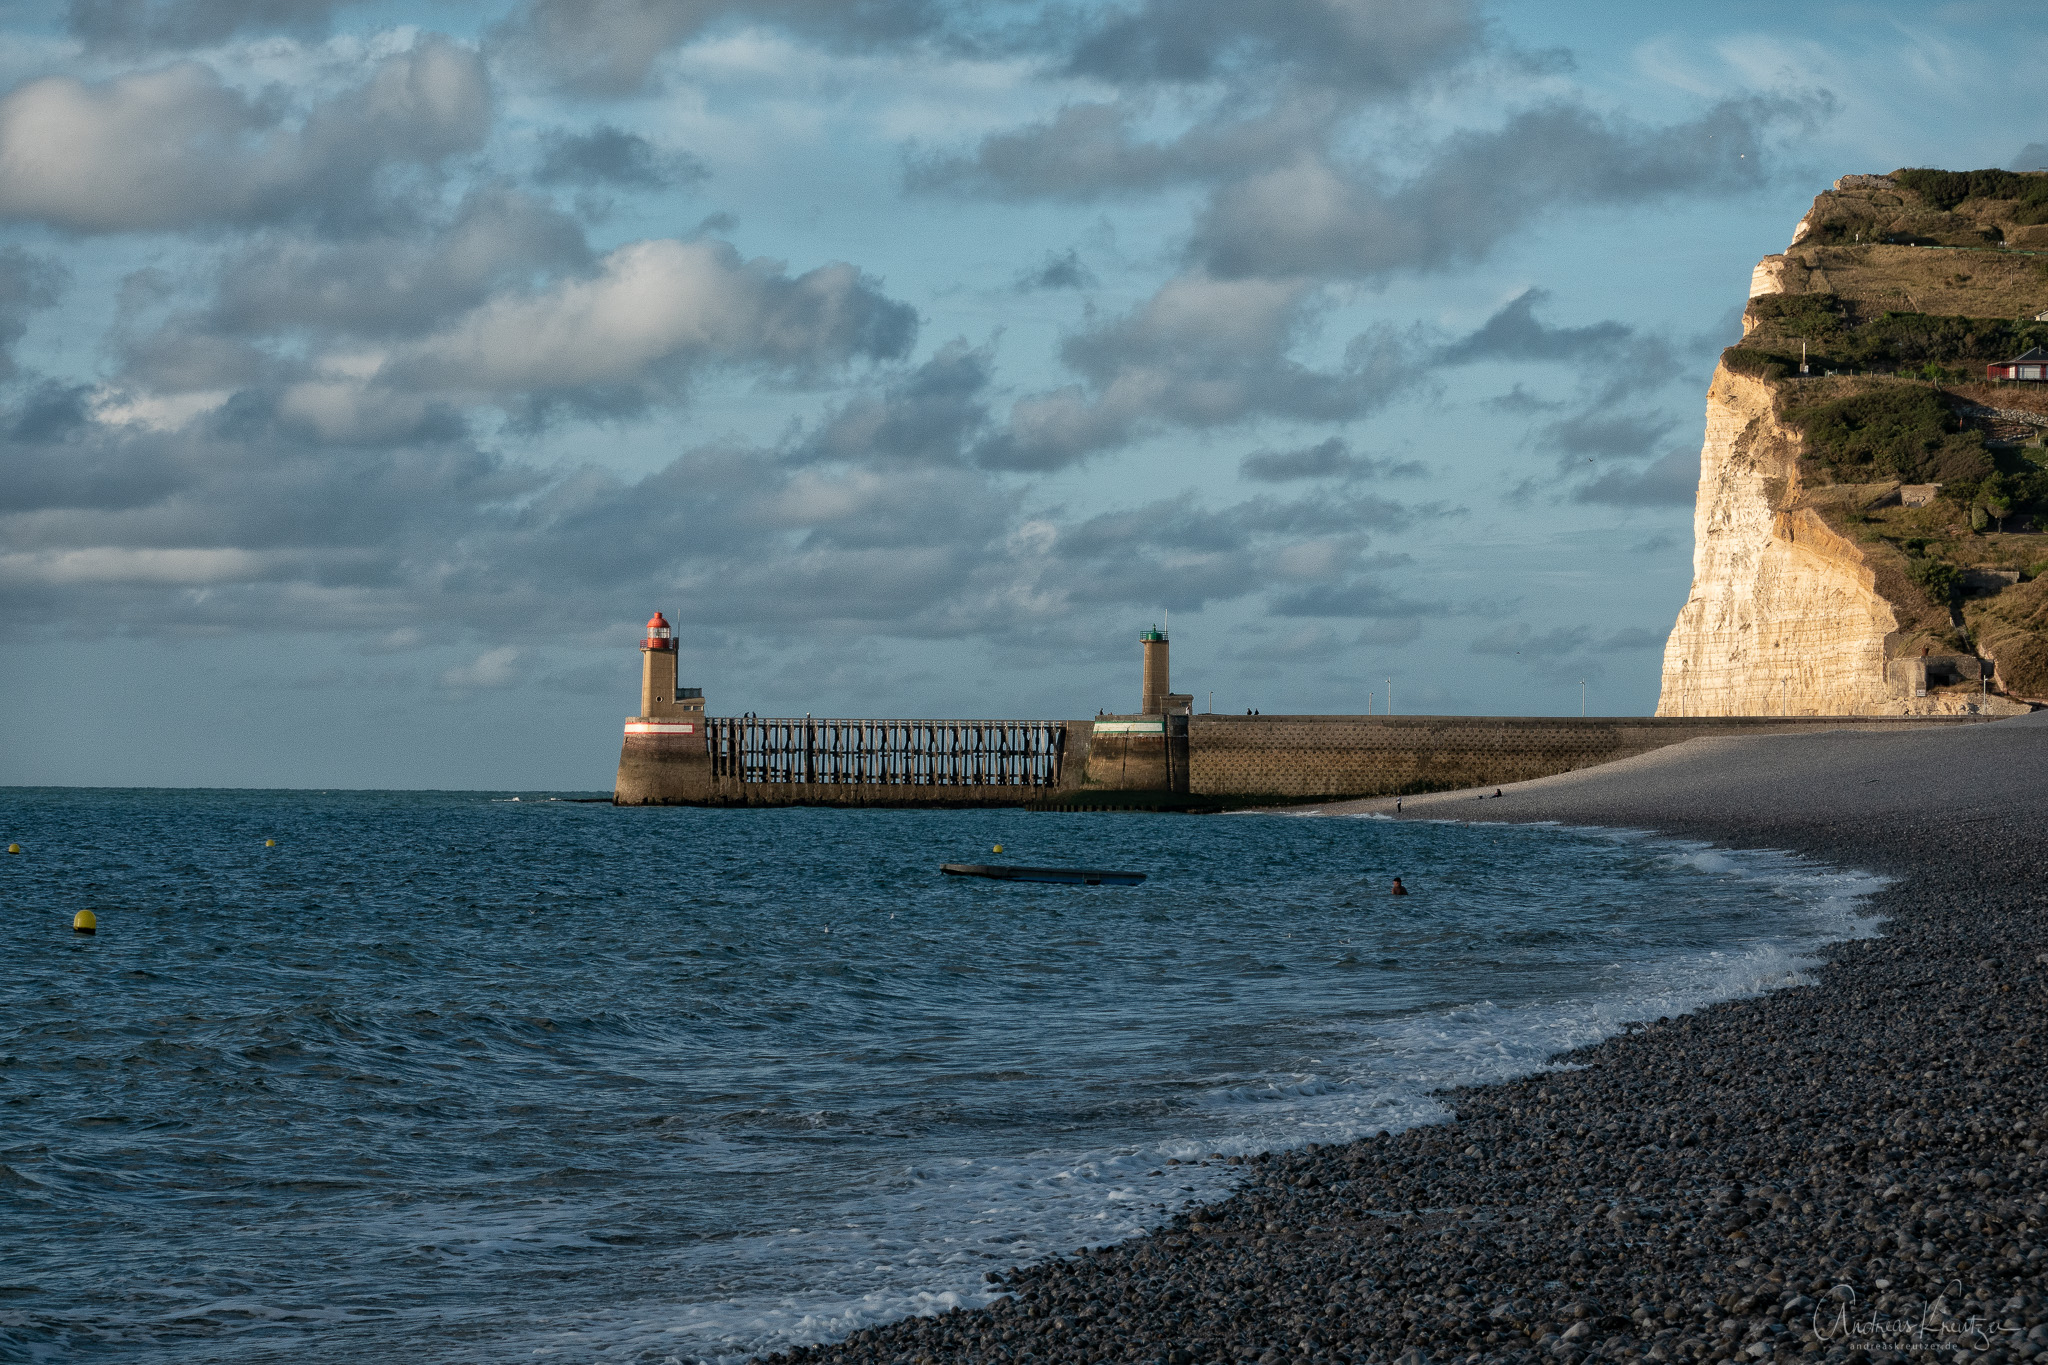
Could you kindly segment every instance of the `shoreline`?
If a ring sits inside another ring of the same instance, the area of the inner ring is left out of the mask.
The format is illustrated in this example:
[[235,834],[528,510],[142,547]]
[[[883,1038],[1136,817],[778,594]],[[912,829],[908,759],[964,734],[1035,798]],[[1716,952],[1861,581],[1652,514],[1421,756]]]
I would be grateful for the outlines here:
[[[1403,798],[1400,817],[1630,827],[1732,847],[1781,849],[1894,878],[1864,905],[1886,921],[1881,937],[1833,944],[1806,985],[1725,1002],[1567,1054],[1572,1068],[1444,1094],[1454,1119],[1394,1135],[1244,1158],[1251,1177],[1233,1196],[1121,1244],[1020,1269],[994,1305],[866,1328],[841,1341],[765,1356],[777,1362],[1207,1361],[1699,1361],[2028,1360],[2048,1343],[2048,1081],[2035,1061],[2048,1037],[2048,894],[2048,720],[2028,717],[1951,732],[1854,732],[1696,741],[1629,760],[1503,788]],[[1304,808],[1339,815],[1393,813],[1392,798]]]

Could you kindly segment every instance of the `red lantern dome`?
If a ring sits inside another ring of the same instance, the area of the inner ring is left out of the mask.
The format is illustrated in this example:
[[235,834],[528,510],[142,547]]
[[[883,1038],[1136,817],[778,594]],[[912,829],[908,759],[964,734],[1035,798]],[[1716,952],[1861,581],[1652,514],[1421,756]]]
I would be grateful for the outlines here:
[[646,634],[641,643],[641,649],[646,650],[670,651],[676,647],[669,624],[659,611],[647,623]]

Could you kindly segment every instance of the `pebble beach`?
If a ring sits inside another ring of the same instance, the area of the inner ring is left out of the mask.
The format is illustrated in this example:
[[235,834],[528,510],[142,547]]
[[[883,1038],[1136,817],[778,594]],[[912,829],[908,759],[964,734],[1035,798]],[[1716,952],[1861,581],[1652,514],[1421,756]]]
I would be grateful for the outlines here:
[[[1735,848],[1775,848],[1892,878],[1868,907],[1885,921],[1880,937],[1835,944],[1808,983],[1637,1026],[1520,1081],[1450,1093],[1453,1121],[1348,1143],[1230,1159],[1248,1169],[1237,1193],[1141,1238],[1011,1271],[992,1306],[904,1320],[770,1358],[774,1362],[1303,1362],[1592,1361],[2021,1361],[2047,1348],[2048,1071],[2039,1064],[2048,1035],[2048,714],[1961,729],[1696,741],[1633,760],[1502,789],[1407,798],[1398,818],[1528,821],[1645,829]],[[1329,814],[1393,813],[1393,801],[1327,806]],[[1428,868],[1405,876],[1410,893],[1428,895]]]

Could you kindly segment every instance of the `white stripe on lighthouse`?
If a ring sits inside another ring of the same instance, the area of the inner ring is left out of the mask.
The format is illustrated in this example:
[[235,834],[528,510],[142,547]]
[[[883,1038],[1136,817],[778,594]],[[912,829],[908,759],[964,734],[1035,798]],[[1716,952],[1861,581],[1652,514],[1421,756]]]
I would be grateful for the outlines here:
[[691,722],[666,722],[630,720],[625,723],[624,730],[626,735],[643,734],[693,734],[697,733],[695,724]]

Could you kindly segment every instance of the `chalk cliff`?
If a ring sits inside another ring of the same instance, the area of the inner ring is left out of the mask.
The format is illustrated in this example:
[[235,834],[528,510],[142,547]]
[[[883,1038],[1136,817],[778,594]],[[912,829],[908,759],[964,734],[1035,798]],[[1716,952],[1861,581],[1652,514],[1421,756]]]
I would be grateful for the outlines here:
[[1899,628],[1893,608],[1875,588],[1875,576],[1854,546],[1832,531],[1802,500],[1798,435],[1782,426],[1774,415],[1769,382],[1718,368],[1710,388],[1696,508],[1693,586],[1667,644],[1658,715],[1896,714],[1909,709],[1893,697],[1886,670],[1886,639]]
[[[1694,580],[1666,646],[1658,716],[1897,715],[2022,712],[2028,707],[1984,686],[1991,665],[1972,644],[1960,605],[1964,569],[1948,580],[1929,570],[1929,555],[1959,553],[1940,533],[1971,544],[1978,559],[2027,553],[1972,536],[1968,506],[1877,512],[1901,504],[1901,479],[1880,464],[1857,468],[1813,447],[1800,423],[1821,404],[1858,401],[1870,393],[1928,392],[1928,383],[1903,376],[1897,362],[1881,373],[1869,338],[1897,325],[1900,284],[1916,284],[1931,253],[1862,237],[1842,247],[1800,247],[1816,237],[1848,240],[1830,226],[1843,218],[1845,202],[1868,218],[1872,202],[1925,216],[1914,197],[1887,177],[1845,177],[1802,221],[1787,254],[1765,258],[1753,272],[1743,343],[1725,355],[1709,387],[1695,516]],[[1982,439],[1959,418],[1943,459],[1988,458]],[[1972,282],[1948,254],[1941,283],[1953,292]],[[1859,343],[1857,367],[1822,356],[1822,339],[1842,353]],[[1938,512],[1963,529],[1912,536]],[[2021,263],[1992,247],[1977,274]],[[1797,374],[1803,346],[1815,354],[1811,377]],[[1943,391],[1940,401],[1974,411],[1965,399]],[[1780,304],[1774,295],[1821,295]]]

